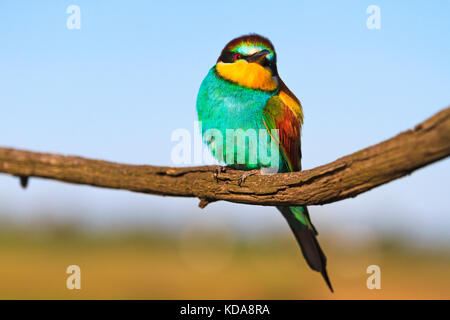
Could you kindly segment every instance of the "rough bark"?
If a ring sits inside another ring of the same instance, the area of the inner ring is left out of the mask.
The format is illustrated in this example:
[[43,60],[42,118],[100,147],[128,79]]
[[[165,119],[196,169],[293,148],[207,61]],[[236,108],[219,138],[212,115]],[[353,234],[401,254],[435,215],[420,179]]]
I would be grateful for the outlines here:
[[388,140],[341,158],[333,162],[313,169],[300,172],[269,175],[250,175],[240,186],[239,179],[243,172],[229,169],[219,174],[217,180],[214,175],[216,166],[188,167],[166,167],[142,165],[130,165],[63,155],[33,152],[7,148],[0,148],[0,172],[21,177],[22,186],[26,187],[27,177],[37,177],[78,184],[82,184],[106,188],[121,189],[144,193],[167,196],[196,197],[201,199],[200,206],[204,207],[210,202],[219,200],[258,205],[316,205],[329,203],[356,196],[373,188],[407,175],[420,168],[444,158],[450,156],[450,106],[412,129],[404,132]]

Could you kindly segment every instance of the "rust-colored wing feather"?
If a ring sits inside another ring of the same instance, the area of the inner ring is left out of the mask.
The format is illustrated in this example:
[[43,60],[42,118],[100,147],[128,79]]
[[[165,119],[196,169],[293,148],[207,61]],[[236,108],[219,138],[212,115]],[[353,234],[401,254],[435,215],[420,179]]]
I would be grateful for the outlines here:
[[264,110],[264,122],[269,133],[271,129],[278,129],[280,151],[289,171],[297,171],[301,170],[301,144],[300,137],[301,127],[303,120],[303,114],[300,102],[295,96],[284,84],[280,79],[280,90],[279,94],[274,96],[268,101],[265,109]]

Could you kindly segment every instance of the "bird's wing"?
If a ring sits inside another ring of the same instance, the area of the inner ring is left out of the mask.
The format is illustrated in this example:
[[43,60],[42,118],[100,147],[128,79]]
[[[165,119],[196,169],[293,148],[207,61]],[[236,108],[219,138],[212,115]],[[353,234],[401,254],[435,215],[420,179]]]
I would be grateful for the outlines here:
[[300,101],[294,94],[284,83],[280,78],[279,80],[279,84],[280,90],[278,95],[279,95],[282,100],[291,110],[299,120],[300,124],[300,127],[303,123],[303,110]]
[[[263,112],[263,120],[267,130],[271,136],[280,147],[280,152],[286,164],[290,171],[297,171],[301,170],[301,148],[300,133],[303,117],[301,105],[297,98],[286,87],[287,91],[282,89],[281,85],[279,94],[274,96],[269,99]],[[271,133],[271,129],[278,129],[278,141]]]

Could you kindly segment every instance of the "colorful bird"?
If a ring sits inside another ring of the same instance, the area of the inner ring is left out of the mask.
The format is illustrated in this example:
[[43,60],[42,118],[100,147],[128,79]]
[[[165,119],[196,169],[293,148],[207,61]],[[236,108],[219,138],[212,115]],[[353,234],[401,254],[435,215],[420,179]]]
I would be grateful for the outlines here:
[[[201,85],[197,99],[197,111],[204,141],[217,159],[231,167],[246,170],[261,170],[274,168],[279,172],[301,171],[301,147],[300,134],[303,121],[303,112],[301,103],[282,81],[277,70],[275,49],[269,39],[256,34],[249,34],[234,39],[226,45],[216,63],[210,70]],[[308,264],[312,269],[321,273],[331,291],[333,291],[326,269],[326,258],[316,238],[317,232],[311,222],[307,207],[297,206],[278,207],[278,209],[286,219],[295,237]],[[257,143],[251,141],[251,130],[268,134],[258,136],[261,140]],[[261,147],[275,142],[278,148],[263,151]],[[245,133],[244,138],[240,139],[236,132]],[[244,154],[239,155],[239,149],[244,145]],[[275,151],[277,160],[273,161]],[[268,156],[272,161],[267,162]],[[241,179],[245,181],[246,175]]]

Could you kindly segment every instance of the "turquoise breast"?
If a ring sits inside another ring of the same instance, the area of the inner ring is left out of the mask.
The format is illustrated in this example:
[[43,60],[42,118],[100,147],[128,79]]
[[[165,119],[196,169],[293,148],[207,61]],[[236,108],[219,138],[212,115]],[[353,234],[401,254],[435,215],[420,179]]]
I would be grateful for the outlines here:
[[[219,77],[213,66],[201,85],[197,99],[197,107],[198,117],[201,124],[203,140],[208,146],[215,157],[220,161],[228,165],[242,169],[254,169],[266,166],[266,159],[261,159],[259,149],[263,138],[268,148],[268,157],[270,157],[270,146],[271,140],[263,121],[263,111],[267,102],[276,92],[269,92],[242,87]],[[244,136],[245,146],[233,134],[238,135],[243,132],[248,135]],[[223,136],[221,149],[220,142],[216,140],[218,135],[213,133],[219,133]],[[253,132],[257,137],[258,141],[256,144],[252,137]],[[243,148],[245,153],[245,160],[243,164],[243,154],[239,148]],[[259,134],[266,132],[265,137]]]

